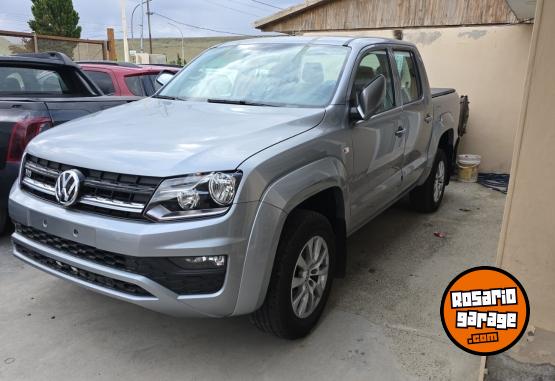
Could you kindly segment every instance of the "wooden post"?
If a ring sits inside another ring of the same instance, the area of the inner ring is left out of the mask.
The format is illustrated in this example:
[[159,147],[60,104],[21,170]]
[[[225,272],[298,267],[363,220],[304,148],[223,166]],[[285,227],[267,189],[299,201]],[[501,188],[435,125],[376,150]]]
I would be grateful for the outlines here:
[[38,53],[39,52],[38,41],[37,35],[34,32],[33,35],[33,41],[34,49],[34,53]]
[[108,60],[108,46],[107,41],[103,41],[102,46],[102,59],[104,60]]
[[112,28],[107,28],[107,39],[108,39],[107,43],[108,47],[108,57],[110,61],[117,61],[116,44],[115,45],[114,29]]

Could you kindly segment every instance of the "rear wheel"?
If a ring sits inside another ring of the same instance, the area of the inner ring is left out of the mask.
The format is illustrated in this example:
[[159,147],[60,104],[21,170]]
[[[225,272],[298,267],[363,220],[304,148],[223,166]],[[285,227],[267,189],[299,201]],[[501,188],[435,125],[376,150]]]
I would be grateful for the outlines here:
[[328,220],[321,214],[311,211],[299,210],[292,213],[287,222],[281,237],[266,298],[262,307],[251,315],[251,319],[258,328],[282,338],[295,339],[306,336],[316,325],[322,313],[329,295],[334,272],[335,258],[335,241],[332,228]]
[[411,191],[410,196],[411,203],[415,209],[421,212],[428,213],[434,212],[438,209],[442,202],[448,177],[448,167],[447,158],[443,150],[439,149],[438,148],[432,169],[425,183]]

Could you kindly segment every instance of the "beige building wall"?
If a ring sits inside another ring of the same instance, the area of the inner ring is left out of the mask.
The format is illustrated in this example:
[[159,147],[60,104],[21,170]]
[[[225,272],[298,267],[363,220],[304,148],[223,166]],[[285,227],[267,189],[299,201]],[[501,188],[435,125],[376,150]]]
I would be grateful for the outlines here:
[[555,178],[553,174],[555,166],[555,69],[555,0],[539,0],[536,18],[536,29],[533,36],[527,81],[519,127],[516,132],[514,156],[511,180],[500,240],[498,256],[498,265],[514,274],[522,283],[528,294],[531,305],[530,323],[535,326],[555,332]]
[[[459,153],[470,153],[482,155],[481,171],[488,172],[508,173],[510,169],[514,135],[519,117],[528,57],[532,26],[527,24],[505,26],[484,26],[404,29],[404,39],[417,45],[425,62],[430,82],[433,87],[455,87],[458,92],[469,96],[471,110],[467,135],[463,139]],[[392,30],[358,30],[356,31],[324,32],[311,32],[306,35],[356,35],[392,37]]]

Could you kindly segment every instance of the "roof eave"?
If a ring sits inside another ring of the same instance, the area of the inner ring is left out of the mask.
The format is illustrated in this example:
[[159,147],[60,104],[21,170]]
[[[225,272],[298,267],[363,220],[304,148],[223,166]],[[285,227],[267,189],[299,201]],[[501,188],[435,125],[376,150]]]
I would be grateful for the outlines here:
[[277,21],[281,21],[286,18],[307,10],[324,4],[333,0],[305,0],[305,2],[301,4],[290,7],[266,17],[255,21],[253,26],[258,29],[262,29],[268,26]]

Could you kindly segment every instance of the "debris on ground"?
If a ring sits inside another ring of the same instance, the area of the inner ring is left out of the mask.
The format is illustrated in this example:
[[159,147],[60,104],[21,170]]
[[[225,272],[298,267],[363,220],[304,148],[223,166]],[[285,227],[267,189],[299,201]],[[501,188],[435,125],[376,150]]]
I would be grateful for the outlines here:
[[466,212],[470,212],[473,210],[466,208],[459,208],[459,211]]
[[55,316],[51,316],[51,319],[55,319],[56,317]]
[[508,185],[510,177],[510,175],[506,174],[483,173],[479,173],[477,182],[481,185],[486,187],[500,192],[504,194],[507,194]]
[[437,231],[438,232],[434,232],[434,235],[439,238],[445,238],[447,234],[445,232]]

